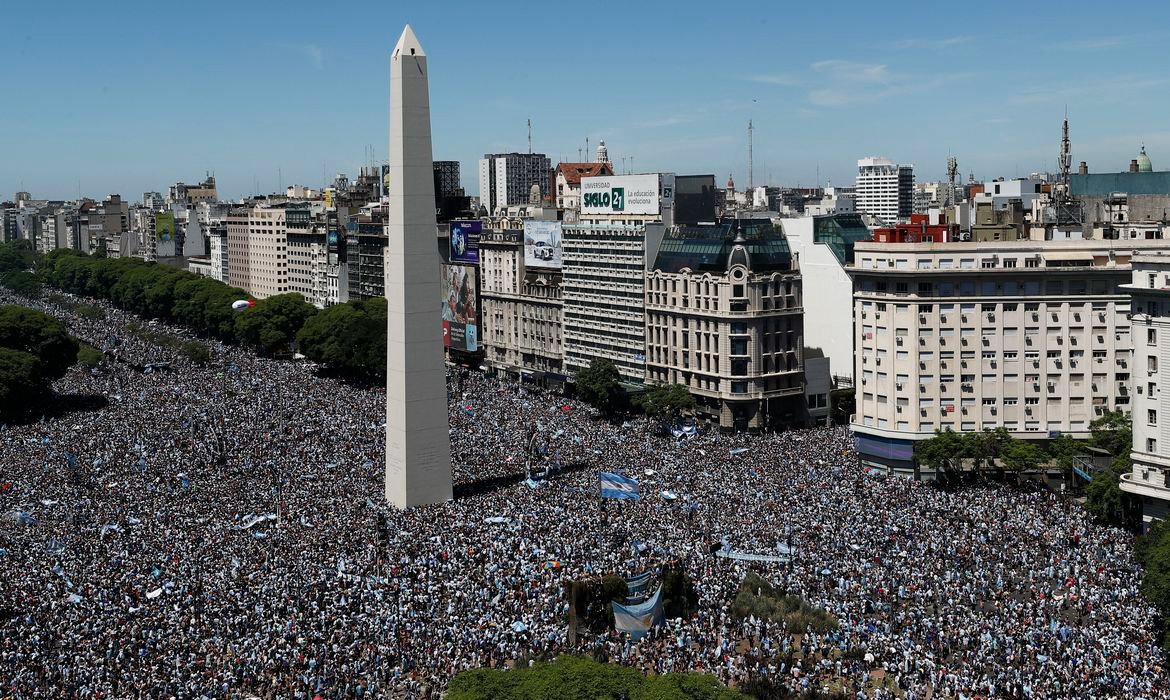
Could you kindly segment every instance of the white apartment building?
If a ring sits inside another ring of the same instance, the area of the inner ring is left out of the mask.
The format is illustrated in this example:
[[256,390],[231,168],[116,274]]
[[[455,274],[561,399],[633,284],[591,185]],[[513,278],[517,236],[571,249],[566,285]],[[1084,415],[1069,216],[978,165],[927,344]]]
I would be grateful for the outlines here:
[[901,219],[909,217],[913,213],[914,197],[914,178],[912,165],[900,165],[882,157],[868,157],[859,160],[855,191],[856,210],[880,218],[884,223],[892,225]]
[[854,248],[857,243],[870,240],[871,236],[860,215],[853,213],[839,213],[834,215],[787,218],[779,220],[789,247],[799,258],[803,289],[804,327],[804,346],[819,348],[829,360],[831,375],[850,382],[853,378],[854,362],[853,331],[853,284],[846,269],[854,261]]
[[1132,281],[1122,287],[1130,296],[1131,320],[1133,331],[1133,357],[1134,393],[1132,401],[1132,471],[1121,476],[1120,489],[1141,500],[1143,520],[1147,523],[1155,519],[1166,519],[1170,511],[1170,391],[1163,393],[1161,388],[1170,387],[1170,255],[1137,255],[1132,260]]
[[239,287],[258,299],[289,292],[288,239],[286,220],[286,209],[284,205],[261,205],[253,207],[233,210],[228,216],[227,225],[229,268],[229,285]]
[[308,209],[291,209],[287,211],[288,243],[288,269],[289,291],[301,294],[307,302],[320,309],[338,303],[337,288],[338,262],[331,264],[328,250],[326,226],[324,222],[314,222]]
[[549,195],[551,161],[545,154],[533,153],[510,153],[506,154],[486,154],[479,162],[479,172],[480,202],[490,216],[498,210],[509,206],[528,203],[532,185],[538,186],[543,197]]
[[994,243],[856,244],[854,265],[849,268],[853,283],[856,408],[853,424],[862,463],[878,469],[912,474],[914,443],[941,430],[966,432],[1003,427],[1019,438],[1047,438],[1063,433],[1087,438],[1090,422],[1107,410],[1129,410],[1135,383],[1145,378],[1133,367],[1129,298],[1122,286],[1130,282],[1130,261],[1135,252],[1170,251],[1170,241],[1023,241]]
[[209,247],[210,251],[209,255],[211,267],[209,275],[212,278],[225,283],[229,283],[229,260],[227,240],[228,230],[226,224],[213,224],[208,230]]

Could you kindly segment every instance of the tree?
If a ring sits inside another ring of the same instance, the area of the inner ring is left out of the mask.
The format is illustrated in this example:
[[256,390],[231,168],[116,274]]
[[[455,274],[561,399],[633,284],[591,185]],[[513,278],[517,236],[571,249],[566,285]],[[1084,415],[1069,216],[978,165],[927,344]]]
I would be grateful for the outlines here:
[[918,464],[928,467],[936,471],[947,471],[955,469],[961,466],[961,461],[969,450],[968,443],[962,434],[949,431],[936,431],[935,437],[917,442],[914,446],[914,457]]
[[50,383],[43,374],[41,362],[34,355],[0,346],[0,419],[7,420],[21,417],[34,413],[47,403],[52,394]]
[[379,298],[336,305],[326,308],[308,319],[297,335],[298,348],[309,358],[342,375],[355,379],[384,379],[387,329],[385,298]]
[[12,270],[0,274],[0,284],[18,294],[30,298],[39,298],[41,291],[41,284],[37,277],[26,270]]
[[80,344],[77,355],[77,362],[84,367],[91,369],[95,368],[101,364],[103,357],[102,352],[88,344]]
[[682,414],[695,409],[695,398],[685,386],[677,384],[672,384],[667,386],[654,386],[649,388],[637,399],[637,403],[648,416],[661,419],[670,422],[677,420]]
[[1063,433],[1051,440],[1048,445],[1048,453],[1060,468],[1064,471],[1066,480],[1070,479],[1073,467],[1077,465],[1079,460],[1083,454],[1083,443]]
[[237,316],[235,326],[237,339],[240,343],[251,347],[261,354],[272,355],[282,351],[290,351],[298,333],[309,318],[316,312],[316,308],[305,302],[303,296],[298,293],[289,293],[269,297],[258,302],[255,307]]
[[1113,470],[1106,470],[1095,475],[1086,489],[1086,496],[1085,509],[1101,524],[1119,527],[1126,527],[1128,523],[1119,476]]
[[576,379],[576,390],[579,397],[605,414],[611,415],[625,408],[626,395],[620,384],[620,374],[615,364],[607,359],[594,359],[588,367],[577,372]]
[[1163,633],[1162,642],[1163,648],[1170,648],[1170,632],[1166,623],[1170,620],[1170,523],[1164,520],[1157,520],[1148,532],[1138,540],[1135,546],[1135,555],[1138,562],[1143,566],[1142,593],[1158,612]]
[[854,387],[833,390],[830,394],[832,407],[832,420],[834,425],[849,425],[853,415],[856,411],[856,396]]
[[1009,437],[1009,441],[1003,444],[998,456],[1005,469],[1010,471],[1021,472],[1037,469],[1049,460],[1048,454],[1035,443],[1016,439]]
[[40,360],[42,376],[51,381],[61,377],[77,361],[78,343],[68,334],[60,321],[43,313],[22,307],[9,305],[0,307],[0,347],[27,353]]
[[736,700],[748,697],[722,685],[713,676],[697,673],[669,673],[658,676],[645,676],[638,669],[595,661],[573,656],[563,655],[550,662],[538,661],[529,666],[522,663],[512,670],[473,669],[459,673],[452,679],[446,696],[447,700],[574,700],[578,698],[609,700]]
[[1122,411],[1109,411],[1091,422],[1089,427],[1092,433],[1092,441],[1095,446],[1105,450],[1115,457],[1123,455],[1128,456],[1132,446],[1132,423],[1130,415]]
[[35,256],[31,242],[26,240],[21,240],[0,244],[0,275],[10,272],[25,271],[31,268],[34,264]]

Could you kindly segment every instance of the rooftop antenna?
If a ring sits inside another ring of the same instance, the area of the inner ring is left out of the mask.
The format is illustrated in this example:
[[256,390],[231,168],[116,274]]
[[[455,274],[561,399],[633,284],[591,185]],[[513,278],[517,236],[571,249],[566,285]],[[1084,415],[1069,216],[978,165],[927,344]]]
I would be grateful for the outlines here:
[[956,179],[958,175],[957,159],[953,156],[949,156],[947,162],[947,173],[949,186],[946,197],[946,206],[950,207],[955,205],[955,200]]
[[1062,137],[1059,160],[1058,164],[1060,173],[1060,180],[1062,188],[1062,199],[1066,198],[1069,192],[1070,180],[1071,156],[1071,144],[1069,136],[1069,128],[1066,105],[1065,111],[1065,115],[1062,128]]
[[626,168],[626,161],[627,159],[624,155],[622,158],[622,166],[623,174],[627,174],[628,170]]
[[581,162],[582,155],[582,151],[581,148],[578,148],[578,157],[577,161],[580,162]]
[[532,155],[532,125],[530,117],[527,121],[528,135],[528,153]]
[[748,130],[748,159],[749,171],[748,190],[750,191],[754,189],[754,177],[753,154],[753,135],[754,127],[751,119],[749,119]]
[[585,147],[584,156],[586,158],[591,157],[589,156],[590,150],[589,143],[589,139],[590,138],[586,137],[586,143]]

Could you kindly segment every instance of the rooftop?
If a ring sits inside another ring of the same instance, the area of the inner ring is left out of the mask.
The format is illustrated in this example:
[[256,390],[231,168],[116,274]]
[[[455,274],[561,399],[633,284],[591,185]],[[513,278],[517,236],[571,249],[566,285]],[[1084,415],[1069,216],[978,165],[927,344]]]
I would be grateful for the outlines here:
[[767,272],[792,269],[792,254],[780,228],[765,220],[739,220],[711,224],[673,227],[667,231],[655,261],[654,270],[676,274],[684,269],[698,272],[725,273],[730,265],[732,253],[739,245],[746,251],[752,272]]

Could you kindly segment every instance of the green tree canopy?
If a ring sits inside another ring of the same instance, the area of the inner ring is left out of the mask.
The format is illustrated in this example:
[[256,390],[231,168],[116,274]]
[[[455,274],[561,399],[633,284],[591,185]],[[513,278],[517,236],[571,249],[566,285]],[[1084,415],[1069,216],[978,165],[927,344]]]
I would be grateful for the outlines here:
[[1132,445],[1132,423],[1130,415],[1122,411],[1109,411],[1090,423],[1093,444],[1097,447],[1105,450],[1114,456],[1128,455]]
[[696,673],[683,674],[671,673],[660,676],[645,676],[636,669],[566,655],[549,662],[537,662],[529,666],[523,664],[510,671],[474,669],[459,673],[452,679],[446,696],[447,700],[575,700],[583,698],[602,700],[735,700],[748,697],[722,685],[713,676]]
[[387,335],[386,301],[383,297],[331,306],[310,317],[297,334],[298,348],[309,358],[345,376],[358,379],[384,379]]
[[686,387],[678,384],[673,384],[665,386],[651,386],[637,399],[637,403],[648,416],[673,421],[685,413],[695,409],[695,399]]
[[6,287],[16,293],[29,298],[38,298],[41,293],[41,284],[38,278],[33,274],[25,270],[12,270],[0,273],[0,285]]
[[605,414],[611,415],[625,408],[626,395],[620,384],[620,374],[615,364],[607,359],[594,359],[588,367],[577,372],[576,379],[576,390],[579,397]]
[[0,347],[0,419],[7,420],[30,414],[44,405],[51,396],[50,382],[44,375],[40,361],[33,355],[8,348]]
[[1124,495],[1120,488],[1120,480],[1118,474],[1111,470],[1106,470],[1095,475],[1086,489],[1086,497],[1085,508],[1099,523],[1119,527],[1125,527],[1129,525]]
[[237,341],[251,347],[261,354],[270,355],[284,351],[289,351],[299,332],[305,323],[316,311],[315,307],[305,302],[303,296],[298,293],[289,293],[269,297],[258,302],[254,308],[237,315],[235,323]]
[[27,353],[38,359],[40,363],[42,375],[50,381],[61,377],[77,360],[78,344],[67,332],[63,324],[55,318],[46,314],[19,306],[8,305],[0,308],[0,347]]

